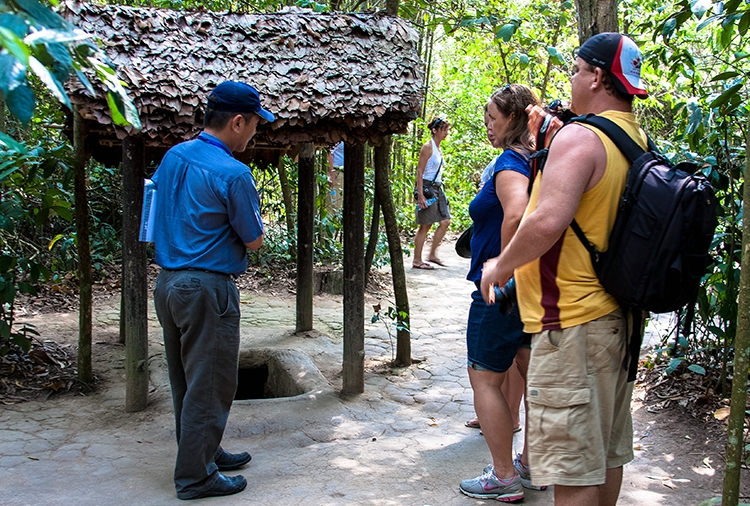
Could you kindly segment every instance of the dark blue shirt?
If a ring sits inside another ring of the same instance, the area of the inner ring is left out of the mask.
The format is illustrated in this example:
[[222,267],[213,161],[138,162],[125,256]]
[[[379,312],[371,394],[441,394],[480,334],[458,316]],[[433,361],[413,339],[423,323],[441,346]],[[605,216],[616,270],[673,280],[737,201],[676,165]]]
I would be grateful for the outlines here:
[[179,144],[168,151],[152,179],[157,189],[154,238],[157,264],[167,269],[181,269],[192,268],[239,275],[247,269],[246,243],[251,243],[263,234],[259,197],[249,167],[235,159],[226,145],[215,137],[203,132],[197,139]]
[[499,255],[501,250],[501,229],[504,216],[503,208],[496,194],[496,177],[499,172],[506,170],[512,170],[529,177],[530,173],[529,162],[519,154],[511,150],[506,150],[496,158],[493,176],[484,185],[469,205],[469,214],[474,224],[474,228],[471,243],[471,265],[466,279],[475,282],[481,280],[482,268],[485,261]]

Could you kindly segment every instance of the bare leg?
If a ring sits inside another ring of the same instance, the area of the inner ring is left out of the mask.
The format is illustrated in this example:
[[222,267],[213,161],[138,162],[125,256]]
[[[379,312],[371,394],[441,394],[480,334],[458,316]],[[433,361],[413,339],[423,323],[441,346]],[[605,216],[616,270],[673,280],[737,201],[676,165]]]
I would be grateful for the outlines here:
[[525,389],[525,381],[518,370],[515,360],[507,372],[507,378],[502,387],[502,392],[505,397],[509,407],[511,415],[513,428],[514,430],[520,427],[520,422],[519,411],[520,405]]
[[422,253],[424,244],[428,233],[432,225],[430,223],[425,225],[420,225],[414,240],[415,246],[414,252],[413,265],[420,265],[423,263],[422,258]]
[[513,436],[510,412],[505,398],[502,394],[501,388],[507,374],[488,371],[479,371],[469,367],[469,376],[474,393],[474,405],[488,446],[492,456],[496,476],[502,479],[511,478],[516,474],[512,462],[512,442]]
[[[514,361],[518,374],[523,386],[522,390],[525,394],[526,379],[531,350],[527,348],[519,348]],[[524,441],[524,448],[521,455],[521,462],[527,466],[529,465],[527,448],[528,446]],[[526,425],[524,434],[528,435],[528,408],[526,407]],[[526,400],[524,396],[524,401],[526,405]]]
[[607,469],[606,474],[606,480],[605,484],[600,486],[599,499],[599,506],[615,506],[619,496],[623,474],[623,468],[622,466],[615,468]]
[[606,474],[606,480],[605,484],[597,486],[578,487],[574,486],[565,486],[556,484],[554,488],[554,502],[555,506],[615,506],[617,502],[621,486],[623,470],[621,466],[616,468],[607,469]]
[[[431,246],[430,255],[429,257],[430,261],[434,261],[435,263],[442,264],[440,260],[437,256],[437,250],[440,245],[443,238],[446,233],[448,228],[450,224],[450,219],[446,219],[441,221],[433,236]],[[415,240],[415,253],[416,251],[416,238]]]
[[599,486],[566,486],[555,484],[554,491],[554,502],[555,506],[599,506]]

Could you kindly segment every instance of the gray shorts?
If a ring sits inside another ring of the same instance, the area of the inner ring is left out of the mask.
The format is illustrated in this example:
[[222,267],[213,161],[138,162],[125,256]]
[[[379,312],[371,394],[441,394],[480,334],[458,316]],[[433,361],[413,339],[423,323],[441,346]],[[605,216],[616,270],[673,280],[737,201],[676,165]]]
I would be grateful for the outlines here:
[[442,186],[433,185],[432,188],[436,195],[437,201],[425,209],[417,210],[416,213],[416,220],[418,225],[426,225],[440,222],[451,218],[447,199]]

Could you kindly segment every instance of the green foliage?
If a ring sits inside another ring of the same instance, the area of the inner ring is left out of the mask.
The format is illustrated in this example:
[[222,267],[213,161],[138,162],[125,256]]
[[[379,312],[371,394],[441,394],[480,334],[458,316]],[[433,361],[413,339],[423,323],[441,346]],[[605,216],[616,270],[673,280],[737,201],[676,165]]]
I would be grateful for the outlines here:
[[53,216],[63,221],[71,218],[69,200],[57,181],[53,177],[70,153],[66,145],[45,146],[40,144],[29,147],[13,140],[10,136],[0,133],[0,355],[6,354],[11,344],[19,346],[26,352],[31,348],[30,336],[36,335],[36,331],[28,325],[14,330],[14,306],[17,293],[32,295],[36,293],[35,285],[41,280],[49,279],[52,275],[46,264],[46,252],[43,246],[45,237],[54,232],[48,225]]
[[[698,372],[703,371],[718,390],[726,393],[726,379],[731,373],[728,369],[731,362],[736,328],[742,238],[741,234],[743,179],[746,151],[744,126],[750,111],[747,106],[747,84],[750,73],[750,60],[736,48],[748,47],[745,19],[750,23],[750,7],[744,2],[713,3],[705,0],[681,0],[660,7],[656,15],[634,14],[629,18],[640,23],[636,32],[652,36],[642,44],[646,55],[645,73],[654,90],[641,113],[652,134],[665,140],[661,147],[674,160],[687,159],[698,162],[716,191],[719,203],[719,223],[712,247],[713,261],[699,293],[695,329],[690,338],[679,343],[685,353],[685,357],[674,357],[667,372],[675,371],[682,362],[690,361],[689,369]],[[636,2],[629,2],[634,10]]]
[[405,322],[408,318],[408,314],[404,312],[400,312],[396,309],[395,304],[391,303],[383,313],[380,302],[372,307],[374,312],[371,318],[371,323],[374,324],[381,321],[388,335],[391,347],[392,357],[391,362],[395,361],[395,348],[393,342],[393,328],[395,327],[396,331],[409,331],[409,325]]
[[94,44],[91,36],[80,30],[35,0],[6,0],[0,4],[0,90],[10,112],[25,125],[30,122],[36,106],[36,99],[27,75],[29,71],[38,78],[59,102],[72,109],[71,104],[63,85],[70,75],[75,75],[79,81],[91,94],[95,94],[94,88],[84,71],[90,70],[104,86],[113,120],[117,125],[132,125],[140,130],[140,120],[136,109],[116,75],[114,66],[103,51]]

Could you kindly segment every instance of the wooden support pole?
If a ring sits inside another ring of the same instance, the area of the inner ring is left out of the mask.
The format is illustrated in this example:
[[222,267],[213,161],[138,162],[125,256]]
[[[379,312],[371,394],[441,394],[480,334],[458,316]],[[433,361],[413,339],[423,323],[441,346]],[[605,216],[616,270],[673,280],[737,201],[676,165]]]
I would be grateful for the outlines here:
[[313,329],[313,252],[315,208],[315,146],[311,143],[306,143],[300,146],[298,169],[298,175],[297,250],[296,311],[296,332],[308,331]]
[[74,191],[75,213],[77,235],[78,269],[77,274],[79,286],[79,330],[77,363],[78,369],[78,379],[87,384],[93,379],[92,360],[92,291],[91,256],[89,230],[89,210],[88,206],[86,166],[87,158],[85,150],[85,128],[81,116],[76,105],[73,111],[73,136],[74,158]]
[[382,211],[388,240],[395,300],[397,312],[397,340],[396,365],[405,367],[411,365],[410,326],[410,312],[403,257],[395,208],[390,183],[390,168],[391,136],[386,136],[381,146],[375,146],[374,153],[375,187]]
[[142,136],[127,136],[123,141],[123,199],[122,243],[121,336],[125,343],[126,394],[125,405],[125,412],[134,412],[144,410],[148,404],[148,353],[147,262],[145,243],[139,241],[140,218],[143,201],[143,180],[145,176],[145,150]]
[[346,395],[364,393],[364,275],[364,144],[347,144],[345,145],[344,168],[344,190],[343,227],[344,231],[343,300],[344,321],[343,366],[342,376],[343,382],[342,393]]

